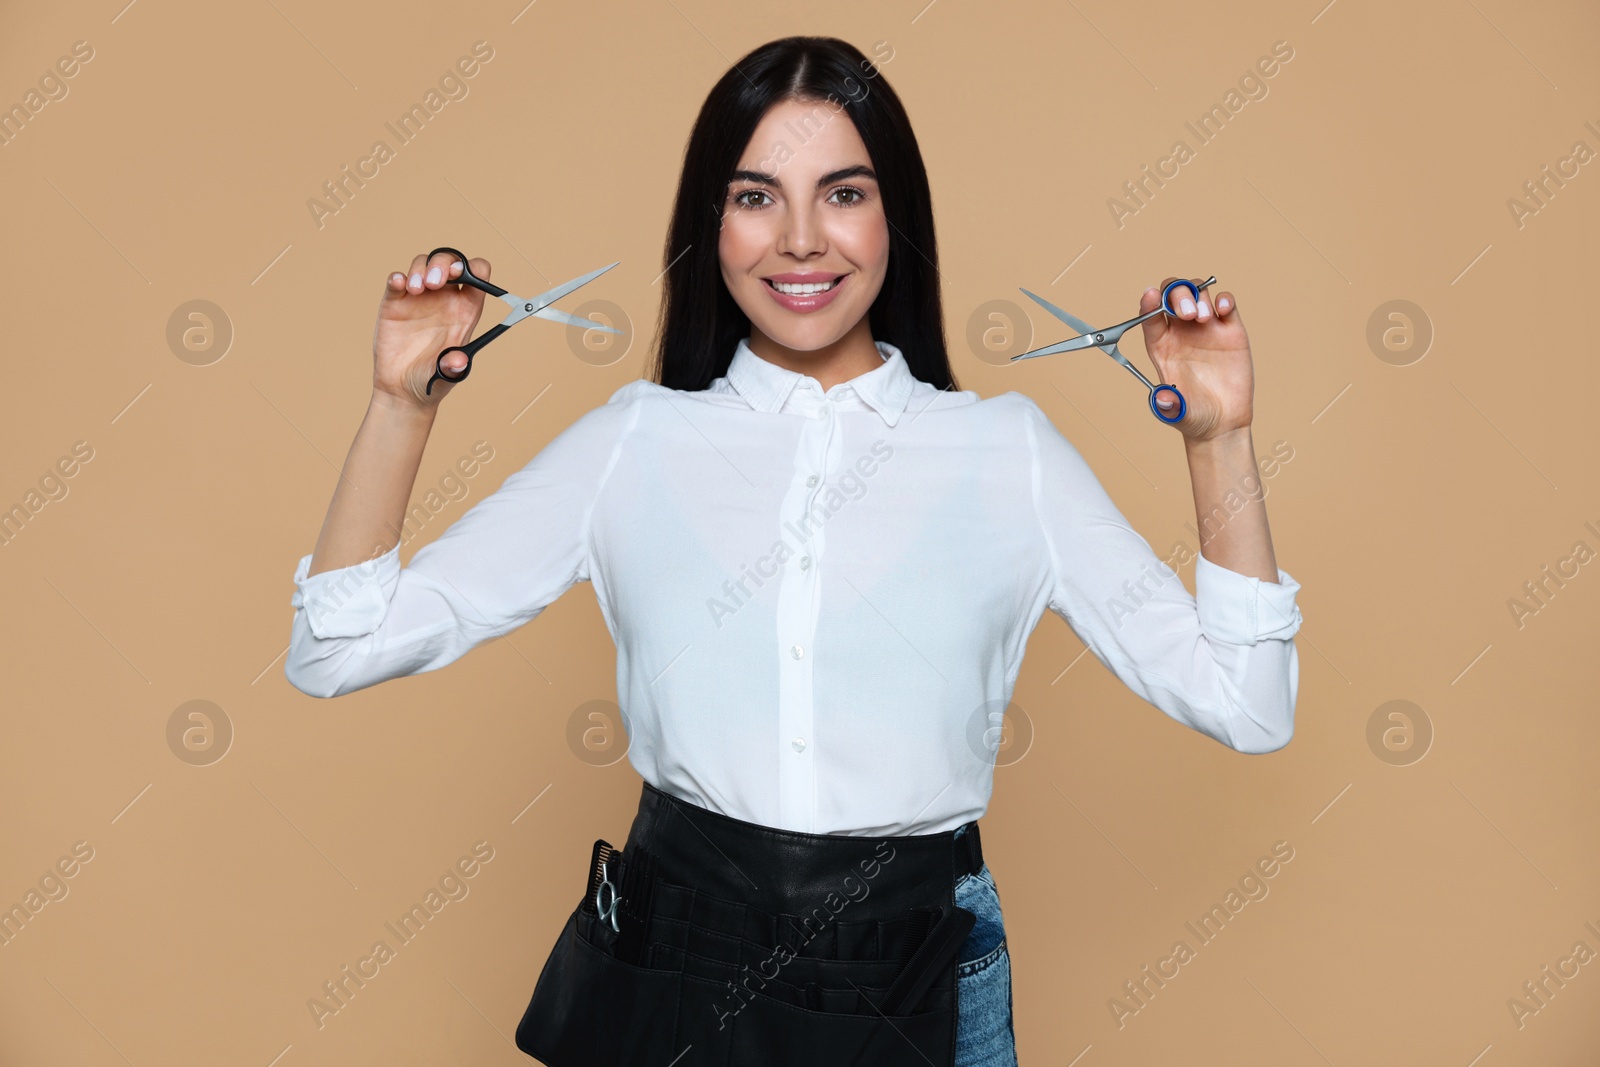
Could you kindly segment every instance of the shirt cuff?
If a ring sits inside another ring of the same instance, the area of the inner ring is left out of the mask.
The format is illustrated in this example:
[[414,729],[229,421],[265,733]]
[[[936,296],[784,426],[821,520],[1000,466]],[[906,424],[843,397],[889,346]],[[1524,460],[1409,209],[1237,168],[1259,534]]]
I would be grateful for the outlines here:
[[1286,572],[1278,568],[1278,583],[1242,574],[1214,563],[1202,555],[1197,555],[1195,582],[1197,609],[1201,627],[1208,637],[1235,644],[1252,645],[1264,639],[1286,640],[1293,637],[1300,627],[1303,618],[1295,598],[1301,586]]
[[361,636],[375,631],[384,619],[400,575],[399,549],[398,542],[381,556],[342,568],[328,570],[306,577],[313,554],[301,557],[294,574],[296,589],[291,598],[291,606],[304,609],[311,632],[318,638]]

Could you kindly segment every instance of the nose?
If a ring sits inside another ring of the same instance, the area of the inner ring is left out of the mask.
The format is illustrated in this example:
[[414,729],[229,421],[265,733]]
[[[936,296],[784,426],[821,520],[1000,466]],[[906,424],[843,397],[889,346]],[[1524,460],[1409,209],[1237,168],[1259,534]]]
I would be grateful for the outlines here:
[[804,258],[814,253],[825,249],[826,241],[814,205],[801,201],[785,214],[778,240],[778,251]]

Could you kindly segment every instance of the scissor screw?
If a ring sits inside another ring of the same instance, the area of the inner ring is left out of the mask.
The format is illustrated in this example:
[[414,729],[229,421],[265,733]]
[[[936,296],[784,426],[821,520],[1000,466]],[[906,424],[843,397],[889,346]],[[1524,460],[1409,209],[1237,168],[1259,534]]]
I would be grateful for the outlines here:
[[533,303],[525,303],[525,311],[526,311],[531,313],[534,309]]

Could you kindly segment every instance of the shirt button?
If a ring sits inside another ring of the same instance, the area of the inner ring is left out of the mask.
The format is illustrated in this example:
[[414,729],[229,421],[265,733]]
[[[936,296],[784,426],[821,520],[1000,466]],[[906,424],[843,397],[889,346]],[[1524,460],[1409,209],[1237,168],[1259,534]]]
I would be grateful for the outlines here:
[[809,476],[806,483],[808,487],[815,487],[818,483],[818,476],[813,474],[814,475]]
[[791,654],[794,659],[798,660],[803,658],[804,652],[803,647],[798,644],[791,647]]
[[794,750],[798,753],[803,752],[806,746],[805,738],[797,737],[792,740],[791,744]]
[[809,568],[811,560],[808,554],[807,556],[802,556],[800,560],[800,565],[802,570]]

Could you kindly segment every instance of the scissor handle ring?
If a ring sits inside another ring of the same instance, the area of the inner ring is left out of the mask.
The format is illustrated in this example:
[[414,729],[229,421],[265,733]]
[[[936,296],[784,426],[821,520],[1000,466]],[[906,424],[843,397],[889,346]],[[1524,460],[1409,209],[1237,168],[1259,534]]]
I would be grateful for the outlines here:
[[463,284],[470,285],[496,297],[506,296],[507,291],[482,278],[473,274],[466,256],[457,249],[447,246],[442,246],[431,251],[428,255],[427,260],[442,252],[451,254],[462,262],[462,274],[456,278],[450,278],[446,272],[446,282],[453,284]]
[[1179,313],[1169,305],[1169,294],[1175,288],[1181,286],[1188,288],[1191,292],[1193,298],[1197,303],[1199,299],[1199,289],[1194,283],[1185,279],[1177,279],[1167,285],[1162,291],[1161,304],[1163,310],[1169,315],[1176,317]]
[[[472,360],[473,352],[462,346],[453,346],[440,352],[436,360],[436,369],[433,376],[429,380],[425,388],[425,393],[431,396],[431,385],[434,380],[444,380],[452,383],[462,381],[469,375],[472,368]],[[442,361],[445,356],[453,351],[463,351],[467,357],[467,363],[458,377],[446,374],[443,369]]]
[[[601,863],[601,869],[602,879],[596,889],[595,898],[596,909],[602,922],[609,923],[614,931],[620,932],[620,926],[617,917],[618,893],[616,886],[610,882],[606,863]],[[611,890],[609,906],[602,902],[602,892],[605,888]]]
[[[1186,402],[1180,391],[1174,386],[1167,384],[1163,384],[1154,388],[1149,395],[1150,406],[1157,418],[1166,423],[1173,424],[1182,420],[1186,412]],[[1178,399],[1177,413],[1169,417],[1157,404],[1157,394],[1163,391],[1169,391]]]

